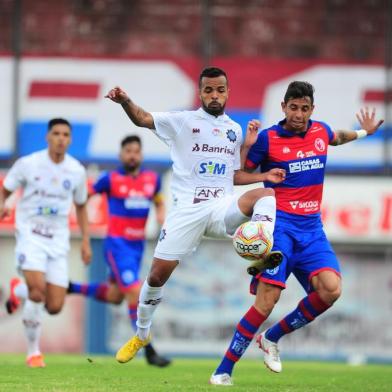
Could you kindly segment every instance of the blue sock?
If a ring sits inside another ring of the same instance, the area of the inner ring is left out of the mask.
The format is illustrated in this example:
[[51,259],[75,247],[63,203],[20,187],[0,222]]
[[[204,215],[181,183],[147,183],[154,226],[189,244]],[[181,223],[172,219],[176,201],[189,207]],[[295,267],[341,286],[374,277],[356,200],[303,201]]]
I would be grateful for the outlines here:
[[311,322],[318,316],[327,310],[330,306],[323,301],[319,296],[317,292],[313,292],[300,301],[296,309],[266,331],[265,338],[276,343],[277,343],[281,337],[298,329]]
[[108,285],[106,282],[102,283],[86,283],[88,284],[71,282],[69,283],[68,292],[73,293],[81,294],[88,297],[92,297],[103,302],[107,302],[107,295]]
[[237,326],[232,340],[226,353],[214,374],[221,374],[226,373],[231,375],[235,364],[243,355],[261,324],[265,321],[266,317],[260,313],[258,311],[253,305],[240,321]]

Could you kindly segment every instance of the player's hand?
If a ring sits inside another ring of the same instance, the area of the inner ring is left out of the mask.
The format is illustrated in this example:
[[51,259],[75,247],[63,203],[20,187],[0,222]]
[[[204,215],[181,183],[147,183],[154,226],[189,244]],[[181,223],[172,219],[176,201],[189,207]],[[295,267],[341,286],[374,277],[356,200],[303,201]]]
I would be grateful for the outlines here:
[[384,121],[383,119],[379,120],[376,120],[375,117],[376,111],[374,107],[370,113],[368,107],[364,107],[366,108],[361,108],[360,113],[357,113],[356,116],[360,124],[361,128],[367,131],[368,135],[371,135],[375,133],[378,128],[382,125]]
[[11,209],[7,207],[3,206],[1,207],[0,205],[0,220],[4,219],[11,216]]
[[261,126],[261,124],[259,120],[253,119],[248,122],[245,139],[244,142],[244,147],[250,148],[256,141],[257,140],[258,132]]
[[280,183],[284,181],[286,177],[286,171],[283,169],[278,168],[274,168],[266,172],[266,181],[268,181],[276,184]]
[[86,265],[90,264],[92,257],[92,252],[90,242],[89,240],[84,240],[82,241],[81,250],[81,257],[84,264]]
[[117,86],[113,88],[105,95],[105,98],[108,98],[114,102],[121,104],[125,103],[129,98],[126,92],[121,89],[121,88]]

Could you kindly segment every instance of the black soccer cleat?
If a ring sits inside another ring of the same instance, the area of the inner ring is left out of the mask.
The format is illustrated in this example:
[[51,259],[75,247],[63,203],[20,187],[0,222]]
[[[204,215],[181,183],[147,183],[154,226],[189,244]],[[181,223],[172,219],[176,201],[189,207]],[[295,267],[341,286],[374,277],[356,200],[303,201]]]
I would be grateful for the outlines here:
[[145,356],[148,364],[159,367],[165,367],[171,364],[171,360],[162,356],[159,355],[155,350],[151,344],[148,344],[145,348]]
[[254,261],[247,269],[248,274],[255,276],[261,272],[262,271],[268,269],[273,269],[279,266],[283,260],[283,256],[282,252],[278,251],[271,251],[265,259]]

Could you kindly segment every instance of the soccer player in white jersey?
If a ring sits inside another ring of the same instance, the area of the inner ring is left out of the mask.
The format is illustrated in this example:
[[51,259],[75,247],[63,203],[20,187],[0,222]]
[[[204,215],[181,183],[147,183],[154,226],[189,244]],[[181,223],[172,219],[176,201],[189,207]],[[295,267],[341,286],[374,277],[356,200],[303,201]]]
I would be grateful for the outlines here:
[[[224,113],[229,91],[226,73],[219,68],[211,67],[203,70],[199,78],[199,90],[202,107],[194,111],[166,112],[147,112],[135,104],[121,88],[117,87],[110,90],[106,97],[121,105],[132,122],[137,126],[149,128],[164,142],[169,146],[173,165],[172,189],[174,204],[165,221],[154,253],[154,257],[149,274],[141,290],[137,312],[137,334],[121,347],[117,353],[116,358],[121,363],[131,360],[139,350],[150,342],[150,328],[154,311],[162,299],[164,285],[177,265],[199,245],[203,235],[222,238],[229,237],[240,224],[251,219],[262,220],[269,231],[273,233],[276,206],[273,189],[260,188],[248,191],[239,197],[234,194],[233,185],[247,184],[268,180],[278,184],[284,179],[286,171],[273,169],[266,173],[247,173],[241,170],[240,151],[242,140],[241,127]],[[252,120],[248,125],[248,130],[256,124]]]
[[14,191],[21,188],[22,194],[16,208],[16,262],[18,271],[23,275],[25,283],[15,277],[11,282],[11,293],[6,305],[9,313],[14,312],[23,303],[23,322],[28,345],[26,362],[29,367],[45,367],[44,359],[39,347],[42,315],[45,307],[49,314],[58,314],[62,309],[68,285],[67,258],[69,247],[69,232],[68,221],[72,203],[75,203],[78,223],[82,234],[81,256],[84,263],[88,264],[91,259],[91,250],[88,232],[88,223],[86,207],[87,191],[86,172],[82,165],[75,159],[66,153],[71,141],[71,126],[67,120],[57,118],[49,121],[47,136],[48,148],[18,159],[7,174],[0,192],[0,219],[8,215],[10,211],[5,202]]

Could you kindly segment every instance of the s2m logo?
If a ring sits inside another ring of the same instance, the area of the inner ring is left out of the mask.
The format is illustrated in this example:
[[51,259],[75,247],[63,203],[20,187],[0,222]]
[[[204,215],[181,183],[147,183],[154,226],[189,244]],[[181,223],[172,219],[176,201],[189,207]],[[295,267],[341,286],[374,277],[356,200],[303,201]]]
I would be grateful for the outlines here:
[[222,162],[216,161],[209,161],[207,162],[200,162],[198,168],[197,174],[203,177],[218,176],[224,176],[226,172],[226,164]]

